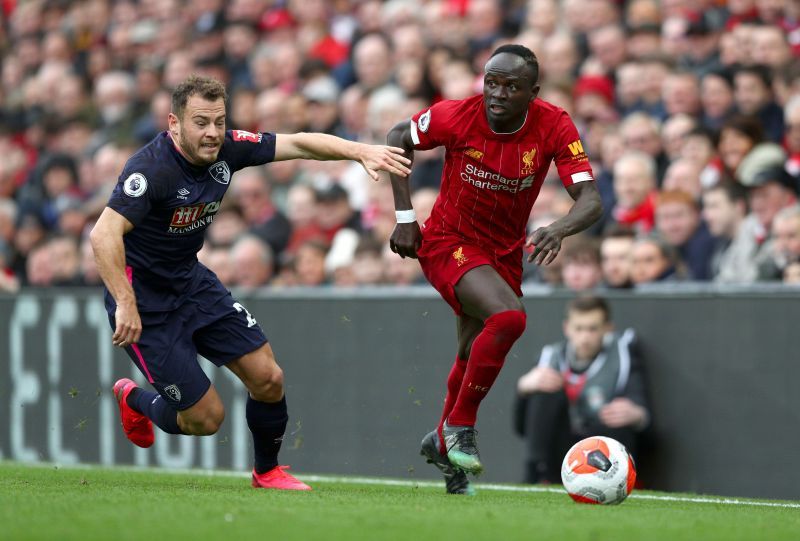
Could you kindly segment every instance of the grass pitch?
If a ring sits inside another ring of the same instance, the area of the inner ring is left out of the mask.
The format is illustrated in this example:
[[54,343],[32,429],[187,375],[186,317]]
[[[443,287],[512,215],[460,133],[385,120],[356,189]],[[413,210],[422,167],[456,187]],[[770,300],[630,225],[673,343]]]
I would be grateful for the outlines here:
[[478,495],[472,498],[446,495],[442,484],[400,482],[386,485],[379,480],[339,479],[312,479],[312,493],[293,493],[250,489],[248,478],[240,475],[172,474],[145,470],[86,468],[62,468],[0,463],[0,540],[136,540],[151,539],[200,541],[205,539],[246,540],[446,540],[565,540],[569,541],[598,540],[793,540],[800,539],[800,504],[785,502],[761,505],[751,499],[725,504],[722,499],[708,498],[695,502],[674,494],[639,492],[618,507],[575,505],[563,492],[548,490],[534,492],[513,486],[478,486]]

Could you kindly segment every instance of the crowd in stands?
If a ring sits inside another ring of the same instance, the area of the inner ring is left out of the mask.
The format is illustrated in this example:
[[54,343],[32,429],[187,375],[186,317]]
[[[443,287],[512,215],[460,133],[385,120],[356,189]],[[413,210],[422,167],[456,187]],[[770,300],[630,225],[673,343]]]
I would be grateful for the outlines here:
[[[87,237],[129,156],[166,127],[171,90],[191,73],[215,76],[229,87],[229,128],[275,132],[320,131],[363,142],[382,143],[392,125],[441,99],[462,99],[481,91],[483,66],[492,50],[503,43],[521,43],[538,54],[542,98],[568,110],[577,125],[603,197],[605,215],[589,233],[567,240],[556,263],[543,269],[526,264],[525,280],[579,289],[636,287],[655,282],[688,280],[743,284],[765,281],[800,283],[800,3],[796,0],[330,0],[11,0],[0,3],[0,291],[15,291],[22,286],[97,286],[100,282]],[[198,258],[234,288],[424,283],[417,261],[399,258],[387,248],[395,220],[389,179],[373,183],[357,163],[292,161],[238,171]],[[424,221],[436,199],[443,163],[442,149],[416,153],[411,183],[417,216]],[[572,202],[552,169],[531,215],[530,231],[565,214]]]

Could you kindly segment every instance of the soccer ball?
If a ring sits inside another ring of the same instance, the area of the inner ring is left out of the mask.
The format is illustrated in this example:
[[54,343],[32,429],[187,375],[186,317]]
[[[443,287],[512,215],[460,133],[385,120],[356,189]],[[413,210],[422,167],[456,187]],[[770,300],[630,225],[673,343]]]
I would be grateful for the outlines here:
[[624,446],[612,438],[597,436],[584,439],[575,444],[567,453],[562,464],[561,475],[564,488],[573,500],[580,503],[603,504],[619,504],[631,493],[636,477],[636,473],[634,461]]

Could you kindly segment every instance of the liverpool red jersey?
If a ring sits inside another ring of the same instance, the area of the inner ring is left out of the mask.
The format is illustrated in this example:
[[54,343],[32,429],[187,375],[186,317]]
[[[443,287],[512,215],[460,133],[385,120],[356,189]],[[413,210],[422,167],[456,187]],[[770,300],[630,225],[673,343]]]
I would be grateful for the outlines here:
[[414,115],[411,121],[411,134],[416,149],[428,149],[443,145],[447,150],[439,195],[430,217],[423,226],[424,238],[457,238],[488,249],[501,256],[518,249],[524,244],[529,215],[549,168],[551,161],[555,160],[560,178],[565,186],[593,179],[592,171],[575,126],[564,110],[539,99],[531,101],[523,127],[513,133],[501,134],[492,131],[485,116],[483,96],[478,95],[464,100],[441,102]]

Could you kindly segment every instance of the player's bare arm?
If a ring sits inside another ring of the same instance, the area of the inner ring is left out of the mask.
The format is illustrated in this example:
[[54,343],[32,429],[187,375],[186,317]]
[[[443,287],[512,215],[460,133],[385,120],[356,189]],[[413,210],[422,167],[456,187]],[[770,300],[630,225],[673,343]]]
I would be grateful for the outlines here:
[[[390,173],[396,212],[398,213],[398,221],[390,238],[390,249],[402,257],[417,258],[417,250],[421,247],[422,236],[420,228],[413,211],[409,187],[407,178]],[[413,143],[411,135],[410,120],[405,120],[395,125],[387,135],[387,143],[393,147],[400,147],[409,161],[409,166],[413,161]]]
[[126,261],[123,235],[132,230],[133,226],[127,219],[113,209],[107,207],[103,212],[91,232],[90,237],[99,274],[117,304],[115,315],[116,325],[112,340],[114,346],[125,347],[138,341],[142,330],[142,326],[136,303],[136,299],[132,287],[127,278],[125,270]]
[[372,145],[350,141],[331,135],[319,133],[298,133],[296,134],[276,134],[276,140],[275,161],[298,159],[329,160],[352,160],[360,163],[373,180],[379,181],[378,171],[385,171],[393,175],[407,176],[410,172],[410,160],[403,156],[403,148],[378,145]]
[[549,265],[557,256],[561,248],[561,243],[565,237],[581,232],[597,221],[602,215],[602,205],[600,195],[594,182],[580,182],[567,187],[568,192],[575,202],[567,215],[547,226],[539,228],[532,233],[526,242],[526,246],[534,246],[534,250],[528,257],[528,262],[534,262],[538,265],[544,264]]

